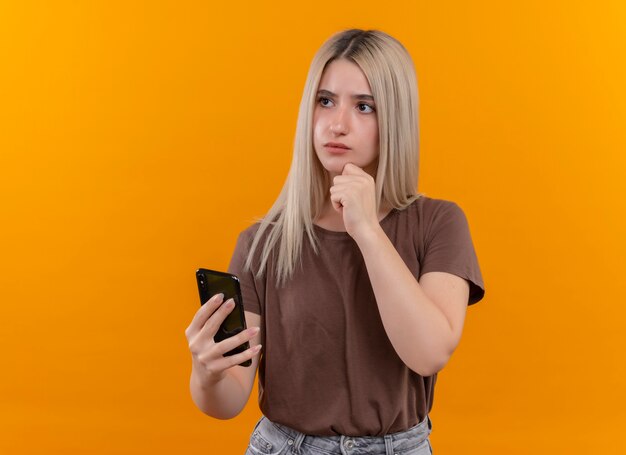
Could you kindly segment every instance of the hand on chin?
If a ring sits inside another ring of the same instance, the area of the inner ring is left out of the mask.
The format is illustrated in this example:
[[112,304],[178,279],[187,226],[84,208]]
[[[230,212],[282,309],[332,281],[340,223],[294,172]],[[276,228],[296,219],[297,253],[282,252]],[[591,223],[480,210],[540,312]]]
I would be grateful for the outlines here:
[[346,231],[356,240],[379,225],[376,206],[375,187],[374,179],[369,174],[359,167],[351,163],[346,163],[340,175],[331,175],[330,197],[333,208],[342,215],[343,220]]

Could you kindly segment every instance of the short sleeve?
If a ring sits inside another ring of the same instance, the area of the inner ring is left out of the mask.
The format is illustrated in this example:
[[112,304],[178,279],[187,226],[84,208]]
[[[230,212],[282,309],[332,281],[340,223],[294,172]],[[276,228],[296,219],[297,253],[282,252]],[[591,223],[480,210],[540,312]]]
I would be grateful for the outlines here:
[[264,295],[259,292],[260,283],[255,277],[253,271],[244,267],[252,240],[252,234],[251,229],[247,229],[239,234],[236,244],[228,269],[228,273],[234,274],[239,278],[243,302],[245,310],[260,315],[262,314],[262,307],[260,295]]
[[425,273],[435,271],[452,273],[467,280],[470,286],[468,305],[476,303],[484,297],[484,283],[471,237],[467,219],[462,209],[455,203],[451,201],[446,201],[433,213],[430,225],[425,229],[425,238],[424,257],[421,265],[420,276]]

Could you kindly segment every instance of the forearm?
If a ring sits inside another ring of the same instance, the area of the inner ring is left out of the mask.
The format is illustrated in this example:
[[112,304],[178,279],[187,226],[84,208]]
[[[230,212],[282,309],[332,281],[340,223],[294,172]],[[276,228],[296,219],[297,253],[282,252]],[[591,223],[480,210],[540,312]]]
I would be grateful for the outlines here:
[[368,232],[357,241],[365,262],[383,324],[388,337],[398,355],[407,366],[422,376],[429,376],[439,371],[447,362],[452,352],[452,329],[446,317],[423,291],[418,282],[406,265],[383,230],[379,227]]
[[222,380],[214,384],[209,384],[203,381],[194,365],[192,369],[190,380],[190,390],[192,398],[197,407],[203,412],[208,415],[218,419],[229,419],[235,417],[242,411],[246,404],[249,397],[240,382],[228,371]]

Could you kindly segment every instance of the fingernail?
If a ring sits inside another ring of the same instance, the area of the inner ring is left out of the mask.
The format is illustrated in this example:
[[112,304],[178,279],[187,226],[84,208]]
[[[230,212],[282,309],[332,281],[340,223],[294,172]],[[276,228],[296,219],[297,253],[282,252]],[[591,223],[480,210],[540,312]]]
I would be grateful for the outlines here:
[[221,302],[223,300],[224,296],[224,294],[222,293],[217,293],[215,297],[216,301]]
[[226,307],[229,308],[234,306],[235,304],[234,300],[232,298],[228,300],[225,304]]
[[249,334],[254,335],[258,333],[260,329],[259,327],[253,327],[249,329],[248,330]]
[[262,347],[262,345],[258,345],[254,347],[253,350],[256,353],[260,351]]

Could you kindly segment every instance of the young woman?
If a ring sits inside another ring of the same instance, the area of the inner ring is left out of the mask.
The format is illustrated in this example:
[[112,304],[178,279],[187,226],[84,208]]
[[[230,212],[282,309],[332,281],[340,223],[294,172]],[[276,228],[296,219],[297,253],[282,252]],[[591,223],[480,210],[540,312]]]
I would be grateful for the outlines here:
[[[455,203],[417,193],[418,159],[418,97],[415,71],[409,54],[399,42],[383,32],[351,29],[334,35],[319,49],[311,65],[300,107],[292,165],[281,194],[264,218],[241,233],[228,270],[240,278],[248,330],[218,344],[212,340],[217,328],[234,306],[216,295],[197,312],[186,332],[193,358],[190,385],[193,400],[204,413],[223,420],[234,417],[245,407],[259,366],[259,401],[263,415],[252,432],[247,454],[299,453],[304,454],[430,454],[430,413],[437,373],[445,366],[460,340],[467,306],[484,298],[484,286],[464,211]],[[250,350],[228,358],[222,354],[249,340]],[[252,358],[252,367],[237,366]]]

